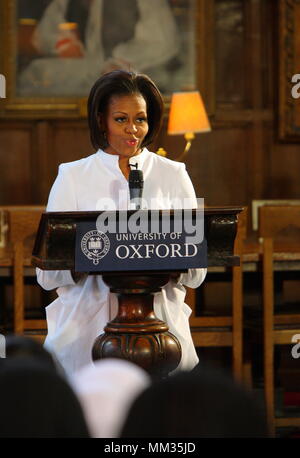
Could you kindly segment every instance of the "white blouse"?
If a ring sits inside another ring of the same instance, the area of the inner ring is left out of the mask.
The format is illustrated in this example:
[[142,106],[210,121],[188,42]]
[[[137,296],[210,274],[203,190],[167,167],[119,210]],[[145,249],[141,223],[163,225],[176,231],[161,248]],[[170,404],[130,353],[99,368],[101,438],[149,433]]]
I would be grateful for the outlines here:
[[[72,374],[82,367],[92,363],[91,352],[95,338],[102,333],[105,326],[117,313],[117,298],[104,283],[101,275],[90,275],[75,284],[70,271],[43,271],[37,268],[37,281],[46,290],[57,288],[58,298],[46,307],[48,331],[45,346],[54,353],[68,374]],[[130,200],[128,182],[119,168],[119,156],[108,154],[101,150],[94,154],[80,160],[60,165],[58,175],[52,187],[48,200],[47,211],[87,211],[100,210],[104,198],[114,201],[120,210],[128,209]],[[162,157],[150,152],[145,147],[140,154],[130,159],[130,163],[137,164],[143,172],[144,181],[143,198],[151,209],[151,199],[155,198],[156,209],[174,208],[174,200],[189,198],[193,208],[197,207],[196,196],[190,179],[183,164]],[[192,310],[184,302],[186,291],[183,284],[196,289],[203,281],[206,274],[206,269],[191,269],[186,273],[181,275],[178,283],[171,281],[154,295],[154,309],[156,316],[167,323],[170,331],[179,339],[182,349],[182,359],[177,369],[191,369],[197,364],[198,359],[191,336],[189,325],[189,316]]]

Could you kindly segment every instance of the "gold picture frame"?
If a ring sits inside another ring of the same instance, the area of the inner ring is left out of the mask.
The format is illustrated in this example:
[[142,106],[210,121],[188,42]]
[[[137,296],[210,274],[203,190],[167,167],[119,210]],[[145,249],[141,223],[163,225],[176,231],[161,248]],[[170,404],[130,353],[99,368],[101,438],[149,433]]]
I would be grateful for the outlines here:
[[[87,111],[86,105],[88,90],[84,94],[74,90],[74,94],[66,94],[62,92],[69,90],[69,84],[60,82],[61,75],[65,72],[71,59],[61,59],[57,56],[51,57],[44,55],[28,56],[28,45],[24,55],[25,38],[28,37],[28,32],[31,27],[30,43],[34,42],[36,24],[29,18],[19,18],[18,0],[0,0],[0,40],[2,44],[0,51],[0,73],[6,77],[6,97],[0,100],[0,118],[13,119],[33,119],[66,118],[76,119],[87,117]],[[185,2],[178,0],[178,8],[176,2],[172,2],[173,8],[172,12],[177,26],[180,21],[180,15],[186,14],[181,20],[193,24],[193,28],[186,28],[190,31],[186,42],[189,58],[192,63],[188,69],[183,65],[182,67],[188,76],[187,81],[182,81],[177,88],[175,83],[170,91],[162,91],[168,107],[171,93],[179,90],[201,90],[208,112],[213,113],[213,67],[210,53],[212,49],[212,40],[213,0],[189,0]],[[49,77],[46,85],[44,75],[40,88],[38,84],[37,69],[41,72],[54,75],[52,79]],[[75,76],[79,74],[75,71],[69,79],[70,84],[76,80]],[[56,89],[51,89],[52,82],[56,82]],[[174,58],[170,65],[176,65]],[[76,65],[85,69],[85,65]],[[34,84],[29,84],[35,77]],[[180,58],[185,53],[180,52]],[[165,24],[159,25],[166,28]],[[167,80],[166,86],[170,87]],[[50,0],[54,2],[58,0]],[[157,82],[156,78],[152,78]]]
[[[300,101],[298,97],[300,97],[300,84],[297,92],[296,82],[300,80],[300,0],[279,0],[279,98],[279,119],[278,123],[280,140],[287,141],[300,141]],[[293,79],[298,74],[299,78]]]

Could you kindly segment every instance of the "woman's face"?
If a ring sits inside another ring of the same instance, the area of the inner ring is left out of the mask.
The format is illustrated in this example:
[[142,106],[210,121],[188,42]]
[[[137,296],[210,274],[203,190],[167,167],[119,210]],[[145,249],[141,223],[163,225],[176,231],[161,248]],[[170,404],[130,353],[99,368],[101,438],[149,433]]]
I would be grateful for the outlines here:
[[106,115],[102,121],[100,117],[100,122],[106,132],[106,138],[109,145],[105,150],[108,154],[114,154],[127,157],[131,157],[140,153],[141,149],[141,145],[148,132],[147,109],[146,102],[142,95],[138,94],[133,95],[113,96],[109,101]]

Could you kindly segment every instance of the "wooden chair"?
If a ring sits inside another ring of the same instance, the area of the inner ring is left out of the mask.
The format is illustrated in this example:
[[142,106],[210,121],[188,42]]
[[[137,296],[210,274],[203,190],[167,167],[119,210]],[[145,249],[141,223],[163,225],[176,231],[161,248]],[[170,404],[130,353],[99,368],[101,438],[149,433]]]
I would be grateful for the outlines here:
[[[247,209],[245,208],[238,216],[238,227],[234,250],[234,254],[240,257],[241,261],[239,266],[232,267],[231,290],[231,296],[232,308],[230,316],[222,316],[218,315],[212,316],[197,316],[195,308],[195,290],[188,289],[187,302],[192,307],[192,313],[190,319],[191,334],[196,347],[232,347],[233,375],[237,381],[242,381],[245,377],[245,366],[243,366],[243,315],[242,311],[243,301],[242,249],[243,245],[243,241],[246,237],[247,219]],[[202,287],[206,288],[204,283]]]
[[41,206],[17,206],[6,207],[8,218],[8,240],[12,247],[13,267],[13,290],[14,294],[13,303],[13,329],[15,334],[25,334],[40,341],[44,340],[47,327],[45,319],[27,319],[25,312],[24,283],[24,267],[31,267],[31,254],[35,237],[38,227],[42,212],[46,209]]
[[296,334],[300,334],[300,298],[298,303],[297,313],[288,313],[288,309],[283,313],[277,313],[276,308],[274,314],[274,262],[287,262],[300,261],[300,206],[264,206],[259,209],[259,235],[262,239],[263,247],[262,259],[263,263],[263,332],[264,354],[264,390],[267,414],[270,426],[271,434],[274,434],[276,426],[280,427],[291,426],[300,426],[300,418],[292,417],[275,417],[275,410],[274,361],[274,345],[292,345],[292,337]]

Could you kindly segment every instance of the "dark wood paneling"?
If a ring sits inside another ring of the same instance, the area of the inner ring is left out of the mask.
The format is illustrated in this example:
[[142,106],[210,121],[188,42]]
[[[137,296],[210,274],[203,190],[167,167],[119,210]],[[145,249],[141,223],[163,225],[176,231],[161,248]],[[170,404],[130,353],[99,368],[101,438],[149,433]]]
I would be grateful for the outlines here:
[[89,138],[89,133],[86,121],[60,122],[59,121],[51,123],[52,137],[52,144],[53,150],[51,153],[52,158],[51,165],[51,181],[53,182],[57,174],[59,164],[61,163],[73,161],[80,159],[94,153],[93,147],[91,146]]
[[[59,163],[77,160],[94,152],[89,139],[89,132],[87,126],[87,122],[83,121],[84,122],[60,123],[52,123],[53,135],[53,143],[54,153],[53,162],[57,166]],[[70,138],[72,138],[72,146],[70,149]]]
[[295,199],[299,199],[300,193],[300,144],[290,145],[284,149],[279,144],[275,143],[273,146],[273,152],[270,164],[270,173],[271,177],[270,182],[270,191],[272,198]]
[[2,123],[0,126],[0,172],[1,176],[0,181],[0,204],[24,204],[33,200],[32,172],[34,174],[34,159],[31,154],[32,136],[32,126],[29,124],[23,124],[11,123],[13,124]]
[[34,147],[34,155],[38,157],[38,176],[41,178],[36,181],[36,198],[38,203],[46,204],[50,189],[57,175],[59,163],[74,161],[93,153],[89,140],[89,134],[86,121],[42,121],[35,123],[35,127],[36,141]]
[[[247,151],[248,147],[245,134],[245,129],[240,128],[222,129],[214,130],[214,135],[208,134],[199,136],[193,145],[193,149],[192,153],[186,162],[190,174],[195,185],[197,195],[205,198],[206,205],[231,205],[233,201],[238,205],[247,205],[247,199],[248,180],[247,161],[248,156]],[[218,184],[212,187],[212,183]]]

